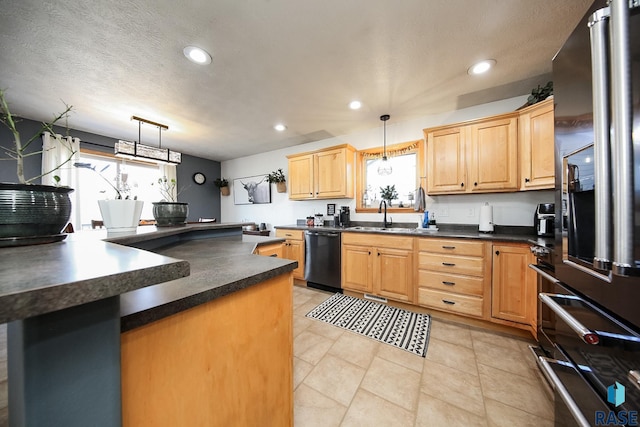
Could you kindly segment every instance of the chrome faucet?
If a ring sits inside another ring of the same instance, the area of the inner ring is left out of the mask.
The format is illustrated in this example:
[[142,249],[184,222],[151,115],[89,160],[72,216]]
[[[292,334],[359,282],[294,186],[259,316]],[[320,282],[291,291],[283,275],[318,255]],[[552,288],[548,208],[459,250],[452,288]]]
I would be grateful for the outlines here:
[[378,213],[382,213],[382,207],[384,203],[384,211],[383,224],[383,228],[386,228],[392,225],[392,220],[387,221],[387,204],[385,200],[382,200],[379,206]]

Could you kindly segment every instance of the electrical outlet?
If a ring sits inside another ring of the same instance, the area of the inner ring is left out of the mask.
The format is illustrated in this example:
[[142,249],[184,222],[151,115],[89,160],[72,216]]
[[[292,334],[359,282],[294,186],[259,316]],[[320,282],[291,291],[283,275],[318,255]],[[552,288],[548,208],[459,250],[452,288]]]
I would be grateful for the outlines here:
[[449,216],[449,212],[448,208],[441,208],[438,213],[439,216],[442,217],[447,217]]
[[468,208],[467,215],[468,217],[472,217],[475,216],[475,208]]

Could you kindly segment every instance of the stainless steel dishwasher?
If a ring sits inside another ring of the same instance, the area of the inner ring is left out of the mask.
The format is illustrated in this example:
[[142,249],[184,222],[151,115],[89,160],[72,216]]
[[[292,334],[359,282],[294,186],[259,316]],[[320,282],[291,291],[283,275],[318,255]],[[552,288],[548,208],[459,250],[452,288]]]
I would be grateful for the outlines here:
[[305,234],[305,279],[307,282],[307,286],[328,291],[342,293],[341,284],[341,236],[340,232],[307,230]]

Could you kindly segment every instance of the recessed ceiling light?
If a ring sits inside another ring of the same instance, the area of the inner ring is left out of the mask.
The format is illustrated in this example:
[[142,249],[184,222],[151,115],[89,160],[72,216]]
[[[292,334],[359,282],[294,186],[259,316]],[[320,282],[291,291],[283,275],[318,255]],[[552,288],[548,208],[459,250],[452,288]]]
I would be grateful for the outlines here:
[[196,47],[192,46],[188,46],[183,49],[184,55],[191,61],[198,64],[205,65],[210,64],[212,61],[211,55],[203,49]]
[[496,61],[492,59],[488,59],[490,60],[484,60],[477,63],[472,66],[468,69],[468,74],[473,75],[481,74],[486,72],[496,64]]
[[362,104],[360,101],[355,100],[351,102],[350,103],[349,105],[350,109],[356,110],[361,108]]
[[281,132],[287,129],[287,127],[283,124],[276,124],[274,127],[275,130]]

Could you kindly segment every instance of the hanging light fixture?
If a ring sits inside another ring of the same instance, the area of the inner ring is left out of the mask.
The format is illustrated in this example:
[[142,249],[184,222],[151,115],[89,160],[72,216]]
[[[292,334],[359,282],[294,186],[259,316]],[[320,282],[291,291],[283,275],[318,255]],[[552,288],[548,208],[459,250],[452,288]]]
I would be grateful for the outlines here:
[[[161,134],[163,130],[168,130],[168,126],[166,125],[135,116],[130,118],[139,122],[139,134],[138,141],[133,142],[120,140],[115,145],[115,156],[120,157],[134,159],[142,159],[151,160],[171,164],[181,164],[181,153],[167,149],[162,149],[161,144]],[[159,131],[159,146],[156,147],[140,144],[141,128],[142,123],[146,123],[158,127]]]
[[384,137],[383,154],[382,161],[378,168],[378,174],[384,176],[392,174],[392,167],[387,157],[386,152],[386,121],[390,119],[390,115],[383,115],[379,117],[381,121],[382,120],[384,124]]

